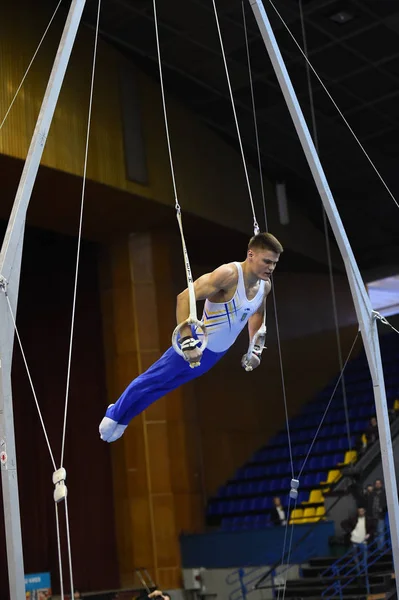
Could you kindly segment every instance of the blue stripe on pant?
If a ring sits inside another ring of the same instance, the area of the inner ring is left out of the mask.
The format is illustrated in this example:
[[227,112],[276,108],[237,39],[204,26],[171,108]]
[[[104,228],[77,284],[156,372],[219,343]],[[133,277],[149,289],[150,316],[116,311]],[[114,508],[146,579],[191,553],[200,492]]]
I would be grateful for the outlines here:
[[122,394],[116,403],[107,410],[106,416],[123,425],[127,425],[132,419],[143,411],[155,401],[183,384],[200,376],[209,370],[224,356],[225,352],[218,353],[205,349],[199,367],[191,368],[187,362],[170,347],[149,369],[133,380]]

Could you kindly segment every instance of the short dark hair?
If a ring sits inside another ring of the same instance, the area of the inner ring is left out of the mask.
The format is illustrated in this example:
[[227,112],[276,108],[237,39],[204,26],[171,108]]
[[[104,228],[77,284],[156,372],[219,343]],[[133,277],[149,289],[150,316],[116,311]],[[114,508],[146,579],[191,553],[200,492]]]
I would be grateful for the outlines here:
[[271,234],[267,232],[263,232],[253,236],[250,240],[248,246],[248,250],[253,249],[270,250],[280,255],[284,250],[282,245],[276,237]]

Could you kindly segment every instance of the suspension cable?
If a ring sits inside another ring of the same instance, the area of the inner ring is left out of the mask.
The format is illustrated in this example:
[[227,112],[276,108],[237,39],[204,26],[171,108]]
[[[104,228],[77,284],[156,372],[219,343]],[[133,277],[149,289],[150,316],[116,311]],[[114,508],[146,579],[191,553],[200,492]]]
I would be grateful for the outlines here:
[[60,464],[61,468],[63,467],[64,459],[66,435],[67,417],[69,398],[72,356],[75,327],[76,306],[80,259],[85,197],[87,174],[88,155],[89,147],[91,124],[95,74],[97,59],[97,54],[99,31],[99,24],[101,8],[101,0],[98,1],[93,57],[89,101],[88,115],[86,135],[84,163],[83,172],[78,234],[74,285],[73,294],[72,311],[68,357],[66,382],[65,403],[62,437],[62,444]]
[[[202,322],[198,320],[194,283],[184,233],[182,220],[181,207],[178,198],[175,170],[172,151],[165,93],[162,62],[159,32],[156,0],[153,0],[153,6],[155,30],[158,64],[160,80],[163,113],[168,152],[169,162],[175,200],[175,208],[181,239],[186,275],[189,298],[189,317],[185,322],[178,324],[173,333],[172,338],[172,344],[176,352],[183,357],[185,357],[178,342],[178,338],[182,327],[186,325],[192,325],[196,327],[196,331],[202,333],[202,341],[199,347],[202,351],[206,348],[207,342],[207,332]],[[190,363],[190,367],[196,367],[200,365],[200,361],[195,363]]]
[[218,12],[215,0],[212,0],[217,28],[221,49],[230,97],[238,139],[245,175],[253,216],[253,226],[255,234],[259,233],[259,226],[256,217],[254,204],[250,181],[243,146],[241,134],[236,111],[234,99],[227,62],[225,50],[219,22]]
[[272,0],[268,0],[287,31],[317,79],[331,101],[355,140],[378,177],[389,195],[397,207],[399,208],[399,203],[396,199],[393,193],[364,147],[352,128],[335,101],[315,69],[309,60],[298,42],[275,5]]
[[[268,223],[265,194],[263,182],[263,173],[256,112],[255,93],[254,95],[252,72],[250,53],[248,41],[248,36],[244,1],[242,1],[242,5],[243,23],[245,35],[247,58],[252,105],[258,158],[258,165],[260,177],[263,209],[264,218],[266,231],[268,231]],[[275,319],[281,381],[284,407],[285,425],[286,425],[292,480],[294,479],[294,468],[288,408],[283,361],[279,325],[276,296],[273,276],[272,279],[272,294]],[[288,496],[288,503],[282,552],[281,564],[283,564],[286,553],[287,538],[288,532],[291,501],[291,493]],[[293,528],[295,524],[293,521],[289,545],[288,561],[291,553]],[[264,326],[266,321],[266,300],[264,306]],[[284,590],[286,585],[287,574],[284,581]],[[278,599],[280,596],[280,587],[278,593]],[[295,508],[297,500],[295,498]]]
[[339,375],[330,398],[324,411],[318,427],[311,443],[309,447],[301,468],[297,478],[299,479],[304,469],[320,430],[323,424],[331,404],[334,398],[336,391],[344,373],[344,371],[351,356],[357,341],[360,334],[360,329],[357,332],[342,369]]
[[[285,599],[286,588],[286,584],[288,577],[288,572],[289,568],[292,549],[294,528],[295,526],[295,522],[294,518],[291,524],[290,537],[288,547],[287,555],[285,563],[284,562],[285,551],[286,543],[286,538],[288,523],[288,519],[287,517],[286,526],[286,531],[284,540],[283,555],[282,563],[281,565],[283,568],[283,575],[285,574],[283,586],[279,587],[277,600],[280,600],[280,591],[282,587],[282,593],[281,600]],[[294,503],[293,514],[297,507],[297,497]],[[286,565],[286,569],[284,570],[284,565]],[[290,507],[290,500],[289,505]]]
[[387,319],[378,312],[373,310],[372,313],[374,317],[375,318],[379,320],[385,325],[389,327],[395,332],[398,334],[399,334],[399,330],[394,327]]
[[[323,205],[321,207],[323,219],[323,226],[325,238],[331,296],[338,358],[339,368],[341,372],[343,368],[343,361],[339,325],[336,296],[331,253],[331,247],[329,237],[329,229],[326,211]],[[314,98],[309,64],[306,61],[306,71],[312,126],[312,135],[317,154],[320,156],[318,131],[314,103]],[[342,391],[345,416],[348,445],[348,449],[352,450],[353,445],[352,443],[350,425],[346,389],[345,380],[344,375],[341,380],[341,387]],[[307,38],[303,8],[303,1],[299,0],[299,8],[304,54],[308,59],[308,53]]]
[[0,132],[3,127],[15,102],[29,72],[38,52],[39,52],[40,48],[55,17],[62,2],[62,0],[59,0],[58,4],[45,30],[41,39],[25,72],[19,85],[3,118],[0,124]]
[[[247,61],[249,72],[249,76],[251,95],[256,136],[256,142],[258,157],[258,161],[261,183],[263,209],[266,231],[268,230],[268,224],[266,204],[266,200],[264,190],[262,174],[262,164],[259,138],[257,134],[258,130],[256,112],[255,93],[254,95],[251,61],[248,40],[247,25],[246,21],[244,0],[242,4],[243,23],[246,43]],[[286,425],[287,429],[289,450],[292,475],[294,477],[293,459],[290,435],[290,429],[288,415],[288,409],[286,391],[282,354],[276,298],[274,285],[272,285],[272,290],[273,304],[275,316],[277,341],[278,347],[280,369],[284,404]],[[266,308],[265,306],[264,317],[266,313]]]
[[[265,231],[268,231],[268,221],[267,216],[265,194],[260,146],[257,115],[253,82],[252,71],[249,47],[247,26],[244,1],[242,0],[242,9],[243,21],[247,59],[249,77],[251,96],[251,100],[254,122],[255,137],[258,162],[258,166],[260,178],[260,184],[263,207],[263,213],[265,224]],[[254,222],[256,219],[254,215]]]
[[54,469],[56,469],[56,465],[50,442],[40,407],[38,400],[37,395],[33,381],[24,350],[18,327],[16,323],[16,319],[14,314],[7,291],[7,288],[2,286],[0,289],[4,291],[8,307],[19,346],[28,378],[29,382],[33,395],[39,418],[46,442],[48,448],[51,461]]

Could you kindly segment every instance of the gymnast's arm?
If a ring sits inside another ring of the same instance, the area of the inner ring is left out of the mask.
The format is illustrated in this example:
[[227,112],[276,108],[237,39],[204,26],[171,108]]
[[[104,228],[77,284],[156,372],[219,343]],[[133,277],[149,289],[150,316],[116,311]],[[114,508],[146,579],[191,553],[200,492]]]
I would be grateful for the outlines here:
[[266,299],[271,290],[271,286],[270,282],[266,282],[265,287],[265,291],[264,300],[261,304],[258,310],[249,318],[248,323],[249,340],[251,342],[254,336],[259,330],[262,325],[263,321],[264,308]]
[[[212,272],[203,275],[194,282],[194,287],[195,297],[197,301],[204,300],[213,296],[219,292],[229,288],[236,283],[237,273],[237,268],[231,263],[220,266]],[[177,296],[176,311],[176,320],[179,325],[188,319],[190,311],[188,289],[186,289]],[[191,336],[191,327],[188,325],[182,327],[180,331],[181,337]]]

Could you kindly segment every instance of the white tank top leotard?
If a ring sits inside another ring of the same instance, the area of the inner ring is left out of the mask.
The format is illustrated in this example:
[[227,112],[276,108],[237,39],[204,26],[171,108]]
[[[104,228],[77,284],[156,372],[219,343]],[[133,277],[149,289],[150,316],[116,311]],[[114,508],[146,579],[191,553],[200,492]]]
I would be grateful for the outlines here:
[[[210,351],[217,352],[223,352],[232,346],[239,334],[247,323],[249,317],[255,313],[261,305],[264,297],[265,289],[265,281],[260,281],[259,289],[253,300],[248,300],[245,289],[242,267],[239,262],[234,262],[238,272],[238,279],[236,291],[232,299],[226,303],[220,302],[216,303],[206,299],[202,319],[208,334],[208,343],[207,347]],[[201,332],[197,331],[198,338],[202,338]]]

